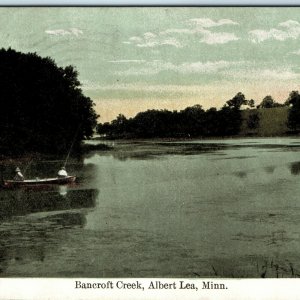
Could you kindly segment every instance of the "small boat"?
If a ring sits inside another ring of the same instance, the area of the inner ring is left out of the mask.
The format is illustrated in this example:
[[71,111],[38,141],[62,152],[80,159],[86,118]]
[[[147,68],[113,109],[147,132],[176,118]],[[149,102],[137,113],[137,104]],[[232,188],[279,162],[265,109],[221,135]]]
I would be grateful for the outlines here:
[[40,179],[40,178],[25,180],[4,180],[4,186],[7,187],[12,187],[27,186],[40,185],[59,184],[67,184],[75,182],[76,178],[76,176],[66,176],[68,177],[58,178],[60,177],[52,178],[46,178]]

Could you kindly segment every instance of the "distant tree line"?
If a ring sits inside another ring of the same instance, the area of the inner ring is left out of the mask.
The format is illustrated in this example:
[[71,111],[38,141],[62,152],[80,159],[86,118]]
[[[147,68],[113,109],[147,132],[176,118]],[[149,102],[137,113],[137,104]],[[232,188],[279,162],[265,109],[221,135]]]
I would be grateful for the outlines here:
[[292,131],[299,132],[300,128],[300,96],[298,91],[292,91],[289,96],[289,97],[286,102],[287,105],[291,106],[288,117],[288,124],[287,122],[288,128]]
[[22,154],[28,152],[59,153],[67,153],[73,141],[77,148],[82,139],[91,137],[97,122],[97,115],[94,109],[94,104],[90,98],[83,95],[78,78],[78,73],[73,66],[58,67],[50,57],[43,58],[34,53],[25,54],[11,49],[0,49],[0,80],[1,84],[0,103],[0,154]]
[[135,117],[127,119],[124,115],[120,114],[112,121],[97,125],[97,132],[101,135],[105,135],[109,138],[161,138],[172,137],[176,138],[185,137],[215,137],[234,136],[239,133],[243,121],[242,116],[241,107],[243,106],[248,109],[252,109],[247,121],[247,125],[248,129],[257,129],[260,121],[259,114],[259,109],[266,109],[280,107],[290,107],[287,123],[288,128],[292,131],[300,130],[300,95],[296,90],[290,93],[288,99],[282,104],[275,102],[273,98],[269,95],[263,98],[260,104],[255,107],[255,102],[253,99],[247,100],[244,94],[240,92],[236,94],[233,98],[227,101],[221,109],[213,107],[206,110],[200,105],[195,105],[180,111],[158,110],[154,109],[138,113]]
[[275,102],[273,98],[271,98],[273,97],[269,95],[265,97],[264,98],[261,103],[256,107],[259,108],[266,108],[283,107],[288,105],[288,103],[287,102],[283,103],[283,104]]
[[205,111],[201,105],[195,105],[180,111],[156,110],[149,110],[139,113],[133,118],[127,119],[124,115],[120,114],[111,123],[98,124],[97,131],[100,134],[104,134],[112,138],[151,138],[160,137],[158,138],[171,137],[222,136],[232,136],[238,134],[242,120],[240,107],[243,105],[254,107],[254,100],[246,100],[245,95],[239,92],[232,99],[228,100],[224,106],[219,110],[213,107]]

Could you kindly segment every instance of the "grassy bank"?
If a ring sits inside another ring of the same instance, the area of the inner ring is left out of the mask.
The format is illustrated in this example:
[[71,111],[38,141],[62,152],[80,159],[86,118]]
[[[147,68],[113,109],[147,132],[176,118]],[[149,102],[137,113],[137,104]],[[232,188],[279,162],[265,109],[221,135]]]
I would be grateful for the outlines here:
[[[281,136],[286,136],[289,130],[287,126],[288,114],[288,107],[277,107],[275,108],[271,108],[248,110],[242,111],[242,116],[243,120],[239,136],[256,136],[264,137]],[[257,128],[253,129],[249,128],[248,122],[251,115],[257,114],[259,118],[258,124]]]

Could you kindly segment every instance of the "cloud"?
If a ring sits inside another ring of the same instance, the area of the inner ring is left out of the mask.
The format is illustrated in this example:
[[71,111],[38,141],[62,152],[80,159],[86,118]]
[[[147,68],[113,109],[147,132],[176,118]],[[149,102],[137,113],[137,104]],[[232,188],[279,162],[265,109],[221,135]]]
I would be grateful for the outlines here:
[[121,64],[126,63],[143,63],[147,61],[143,60],[138,60],[134,59],[132,60],[127,60],[123,59],[125,60],[119,60],[107,61],[111,63],[116,63],[120,64],[121,62]]
[[174,69],[175,65],[171,64],[173,63],[158,61],[154,61],[150,62],[146,62],[140,67],[130,67],[128,68],[124,71],[116,71],[115,74],[121,76],[129,76],[150,75],[154,75],[159,73],[163,71],[172,70]]
[[[223,60],[215,61],[208,61],[204,62],[200,61],[190,62],[184,62],[180,64],[173,64],[175,63],[159,60],[148,61],[142,60],[118,60],[109,62],[114,63],[124,64],[125,70],[120,70],[115,72],[115,75],[122,76],[149,76],[158,74],[162,72],[172,72],[185,75],[188,74],[217,74],[227,80],[250,81],[256,82],[261,81],[267,82],[271,80],[276,81],[291,81],[300,79],[300,74],[294,71],[291,66],[269,68],[268,66],[263,66],[257,67],[248,61],[227,61]],[[298,51],[298,55],[300,55],[300,51]]]
[[222,32],[214,33],[210,31],[206,30],[204,31],[202,31],[203,36],[202,37],[200,40],[200,42],[212,45],[213,44],[223,44],[233,41],[239,40],[239,39],[234,33]]
[[290,52],[290,54],[299,55],[300,55],[300,49],[292,52]]
[[147,40],[155,38],[157,35],[151,32],[147,32],[145,33],[144,34],[144,38]]
[[61,36],[71,35],[78,36],[83,34],[83,31],[79,29],[75,28],[71,28],[67,30],[63,29],[49,30],[47,30],[44,32],[50,35]]
[[292,20],[289,20],[278,24],[277,28],[272,28],[269,30],[256,29],[256,30],[249,31],[250,39],[253,43],[259,43],[272,39],[280,41],[284,41],[288,39],[297,39],[300,35],[300,23],[296,21]]
[[133,42],[137,41],[135,42],[141,42],[142,40],[142,38],[135,36],[132,37],[131,38],[130,36],[129,41]]
[[161,45],[161,43],[157,41],[153,40],[154,41],[146,41],[142,43],[139,43],[135,46],[142,48],[147,48],[147,47],[151,48]]
[[165,37],[161,35],[150,32],[145,32],[142,37],[138,37],[136,36],[130,37],[128,41],[122,42],[128,44],[133,44],[140,48],[153,48],[159,46],[173,46],[177,48],[181,48],[183,46],[182,45],[176,38],[172,37]]
[[158,33],[161,35],[168,35],[173,33],[180,34],[193,34],[197,33],[197,30],[193,29],[189,29],[185,28],[180,29],[170,28],[171,29],[167,29]]
[[214,21],[208,18],[189,19],[185,24],[189,24],[189,28],[171,28],[161,31],[157,33],[149,32],[144,33],[142,36],[134,36],[123,42],[125,44],[132,44],[140,48],[152,48],[165,45],[174,47],[178,48],[182,48],[188,45],[188,40],[184,37],[187,35],[195,35],[199,42],[211,45],[216,44],[224,44],[233,41],[239,40],[235,33],[225,32],[213,32],[207,29],[208,28],[227,25],[236,25],[239,24],[229,19],[221,19],[217,21]]
[[198,26],[202,28],[207,28],[220,26],[227,25],[237,25],[239,24],[229,19],[221,19],[217,21],[213,21],[212,19],[206,18],[195,18],[188,20],[189,21],[187,22]]
[[177,65],[170,62],[166,62],[158,60],[149,62],[145,62],[140,68],[134,67],[128,68],[124,71],[118,71],[114,74],[119,75],[126,76],[153,75],[158,74],[165,71],[170,71],[183,74],[205,74],[217,72],[220,70],[236,65],[243,63],[241,62],[220,61],[210,62],[211,61],[205,62],[194,62],[184,63]]
[[250,68],[243,70],[232,70],[226,71],[226,70],[221,72],[222,75],[234,79],[243,79],[249,81],[249,80],[254,81],[271,81],[269,80],[276,81],[288,81],[300,79],[300,74],[293,71],[289,68],[288,67],[284,67],[282,68],[268,69],[264,69]]
[[268,30],[270,31],[260,30],[254,30],[249,32],[250,34],[250,40],[255,43],[259,43],[264,41],[266,40],[273,39],[281,41],[283,41],[289,38],[289,34],[287,32],[272,28],[274,29]]
[[157,91],[170,93],[171,92],[184,92],[190,94],[195,94],[193,93],[201,92],[202,87],[204,86],[196,85],[163,85],[159,84],[155,85],[142,84],[142,83],[135,84],[131,83],[127,84],[121,84],[119,83],[108,85],[93,84],[87,81],[88,85],[84,86],[83,89],[89,89],[93,87],[103,91],[133,91],[140,92],[138,91],[151,92],[157,92]]
[[175,71],[185,74],[192,73],[213,73],[225,68],[238,64],[238,62],[233,62],[225,61],[221,60],[221,61],[212,62],[208,61],[209,62],[204,62],[184,63],[178,66],[176,66]]
[[279,26],[284,27],[290,28],[292,27],[296,27],[300,25],[298,21],[290,20],[287,21],[279,23]]
[[168,45],[173,46],[177,48],[181,48],[182,46],[182,44],[175,38],[170,38],[163,40],[161,43],[161,45]]
[[211,44],[209,45],[216,44],[224,44],[233,41],[239,40],[239,39],[234,33],[224,32],[213,32],[209,30],[202,28],[193,28],[191,29],[168,29],[159,33],[161,34],[159,35],[179,34],[184,35],[199,35],[200,37],[199,41],[202,43]]
[[[119,94],[119,100],[125,98],[129,95],[131,95],[131,100],[138,97],[141,101],[141,94],[147,98],[152,97],[157,99],[157,96],[162,99],[172,96],[172,97],[177,98],[187,97],[194,96],[198,97],[204,93],[209,94],[209,91],[216,91],[217,89],[215,85],[207,85],[203,84],[195,85],[166,84],[168,85],[160,84],[154,84],[136,83],[138,84],[129,83],[125,84],[119,83],[107,85],[103,85],[95,83],[91,84],[91,83],[87,86],[83,86],[83,90],[88,90],[92,88],[97,89],[100,93],[102,95],[101,100],[106,99],[110,99],[110,97],[114,97]],[[227,83],[221,82],[221,84],[229,85]],[[103,95],[107,95],[106,97]],[[216,84],[219,85],[219,83]]]

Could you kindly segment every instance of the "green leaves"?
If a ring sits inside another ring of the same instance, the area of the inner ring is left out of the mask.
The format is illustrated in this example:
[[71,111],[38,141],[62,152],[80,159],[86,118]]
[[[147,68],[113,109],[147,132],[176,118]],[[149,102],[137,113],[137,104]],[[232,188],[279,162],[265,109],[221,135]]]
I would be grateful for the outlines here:
[[0,49],[0,128],[8,128],[8,130],[0,130],[0,152],[10,154],[21,154],[26,152],[65,153],[69,148],[79,127],[79,131],[76,137],[76,145],[80,145],[81,139],[90,137],[97,122],[97,115],[94,110],[94,105],[92,100],[82,94],[77,70],[71,65],[64,68],[58,67],[50,57],[43,58],[34,53],[25,54],[11,49]]

